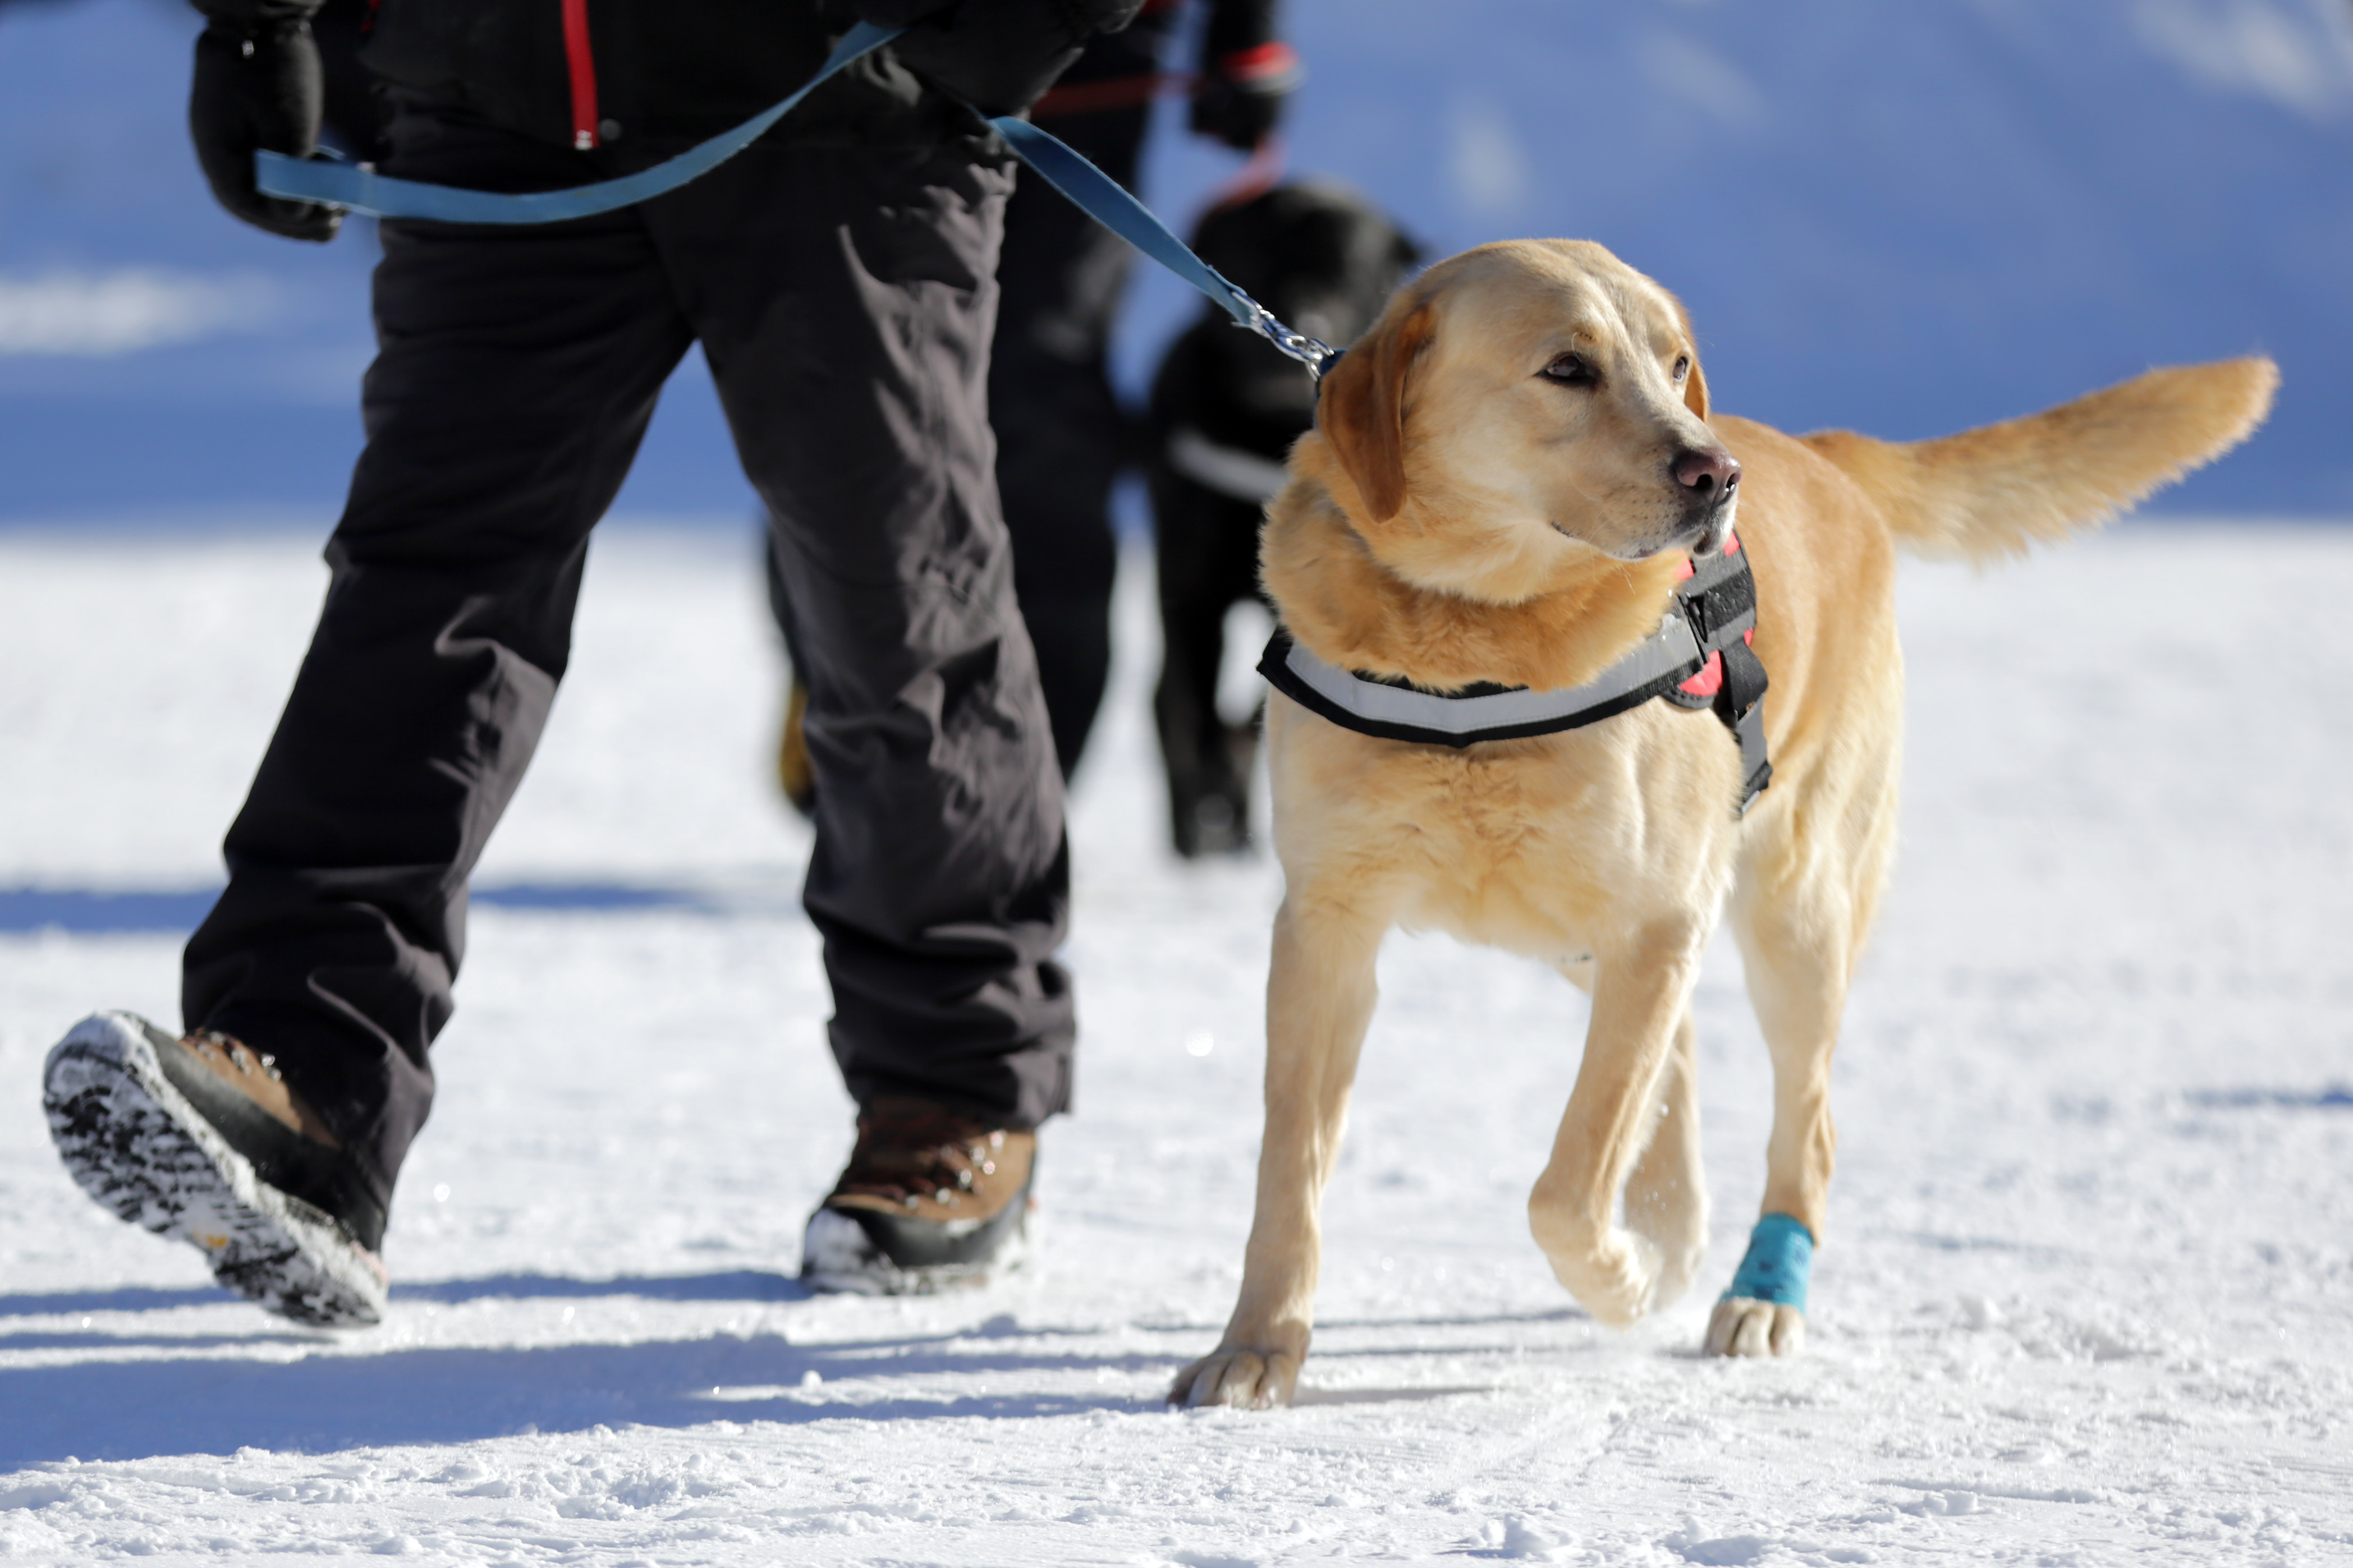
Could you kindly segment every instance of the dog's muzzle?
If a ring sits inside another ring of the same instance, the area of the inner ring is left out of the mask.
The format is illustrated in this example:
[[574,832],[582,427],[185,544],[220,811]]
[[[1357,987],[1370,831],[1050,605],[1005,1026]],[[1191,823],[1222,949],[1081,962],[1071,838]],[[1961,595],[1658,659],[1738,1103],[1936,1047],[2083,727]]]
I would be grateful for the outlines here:
[[1730,535],[1742,472],[1738,460],[1721,446],[1704,448],[1688,448],[1676,454],[1669,462],[1669,473],[1683,505],[1684,529],[1688,531],[1688,548],[1698,553],[1719,552]]

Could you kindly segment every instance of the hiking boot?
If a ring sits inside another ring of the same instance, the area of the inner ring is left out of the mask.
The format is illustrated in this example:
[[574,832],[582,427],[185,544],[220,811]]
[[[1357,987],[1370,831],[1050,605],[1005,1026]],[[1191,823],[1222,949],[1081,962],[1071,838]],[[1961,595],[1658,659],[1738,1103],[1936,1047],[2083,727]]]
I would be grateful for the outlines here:
[[44,1104],[58,1151],[77,1184],[100,1205],[153,1233],[185,1240],[205,1254],[219,1283],[280,1316],[318,1327],[375,1325],[385,1308],[389,1281],[378,1257],[385,1212],[334,1135],[285,1083],[272,1058],[216,1032],[175,1038],[133,1014],[98,1013],[76,1025],[47,1058]]
[[860,1113],[853,1152],[835,1188],[809,1220],[805,1237],[802,1279],[815,1289],[871,1294],[920,1293],[981,1283],[1026,1261],[1028,1217],[1036,1158],[1036,1133],[1004,1130],[918,1100],[881,1100]]

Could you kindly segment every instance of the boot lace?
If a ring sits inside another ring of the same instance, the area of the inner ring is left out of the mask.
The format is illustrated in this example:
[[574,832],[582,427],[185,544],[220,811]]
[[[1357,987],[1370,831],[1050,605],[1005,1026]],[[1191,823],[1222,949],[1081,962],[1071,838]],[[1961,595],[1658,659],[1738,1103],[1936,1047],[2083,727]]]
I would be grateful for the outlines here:
[[994,1174],[1006,1135],[973,1121],[928,1107],[878,1107],[860,1118],[858,1141],[837,1190],[842,1195],[878,1196],[911,1208],[925,1198],[951,1206],[983,1178]]

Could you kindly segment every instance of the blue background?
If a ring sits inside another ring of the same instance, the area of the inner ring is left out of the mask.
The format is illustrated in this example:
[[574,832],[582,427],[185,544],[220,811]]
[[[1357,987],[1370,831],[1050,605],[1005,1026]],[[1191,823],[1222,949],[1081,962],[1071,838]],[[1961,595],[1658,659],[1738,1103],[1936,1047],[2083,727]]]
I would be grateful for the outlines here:
[[[1291,0],[1292,31],[1312,70],[1290,136],[1293,169],[1343,176],[1389,205],[1436,253],[1514,235],[1596,237],[1680,293],[1694,311],[1718,406],[1796,429],[1846,424],[1897,438],[1936,434],[2042,406],[2158,363],[2264,350],[2286,375],[2277,416],[2250,447],[2166,498],[2170,511],[2353,516],[2353,456],[2341,433],[2353,392],[2353,13],[2343,0]],[[364,298],[374,236],[360,223],[331,247],[301,247],[245,229],[214,209],[187,150],[183,120],[192,15],[169,0],[81,0],[0,9],[0,285],[142,268],[234,291],[244,317],[185,342],[110,354],[0,352],[0,520],[332,518],[359,442],[355,387],[369,352]],[[638,513],[749,512],[706,378],[692,361],[672,386],[620,508]],[[1146,195],[1181,224],[1236,163],[1173,132],[1158,139]],[[1119,362],[1131,385],[1192,305],[1176,284],[1140,277]]]

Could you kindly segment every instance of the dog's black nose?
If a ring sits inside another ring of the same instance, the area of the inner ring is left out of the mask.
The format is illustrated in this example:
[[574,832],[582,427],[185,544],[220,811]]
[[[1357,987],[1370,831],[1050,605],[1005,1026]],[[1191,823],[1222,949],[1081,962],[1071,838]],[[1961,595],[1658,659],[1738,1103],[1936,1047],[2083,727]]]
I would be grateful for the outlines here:
[[1673,459],[1670,468],[1677,486],[1688,492],[1687,500],[1695,502],[1717,502],[1729,496],[1737,487],[1742,471],[1739,462],[1727,451],[1720,447],[1707,450],[1694,449],[1682,452]]

